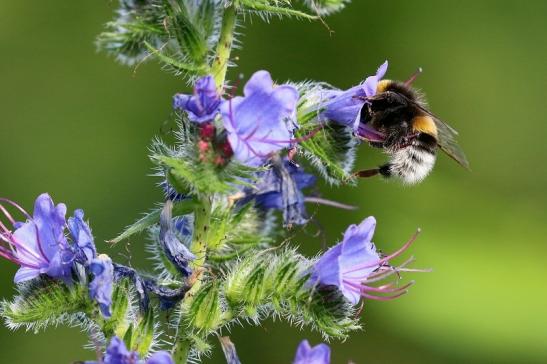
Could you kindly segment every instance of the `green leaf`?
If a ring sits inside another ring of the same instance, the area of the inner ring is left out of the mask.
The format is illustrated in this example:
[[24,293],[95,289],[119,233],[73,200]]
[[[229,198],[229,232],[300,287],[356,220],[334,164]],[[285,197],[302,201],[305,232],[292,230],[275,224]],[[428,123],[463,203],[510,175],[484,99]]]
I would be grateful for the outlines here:
[[74,326],[78,324],[73,321],[73,315],[78,313],[89,314],[93,311],[94,306],[89,297],[87,287],[79,285],[75,285],[70,288],[61,282],[52,280],[48,278],[40,278],[18,285],[18,295],[11,301],[4,300],[0,305],[0,315],[4,317],[6,326],[13,329],[23,326],[29,329],[39,330],[51,325],[67,324]]
[[290,1],[266,0],[239,0],[240,6],[246,10],[251,10],[264,17],[275,15],[280,16],[286,16],[314,20],[318,18],[317,16],[311,15],[301,11],[290,8]]
[[196,65],[179,61],[172,57],[165,54],[161,51],[152,46],[151,44],[146,41],[142,41],[147,50],[153,55],[161,62],[170,67],[178,74],[183,74],[187,72],[192,73],[196,75],[204,75],[208,73],[208,68],[206,64]]
[[329,15],[339,11],[343,9],[351,0],[304,0],[304,2],[309,9],[314,13],[321,16]]
[[[126,228],[120,235],[113,239],[108,242],[113,243],[117,243],[123,240],[128,238],[133,235],[145,231],[146,229],[159,222],[160,214],[161,216],[162,207],[158,207],[145,215],[134,223]],[[181,201],[175,202],[173,206],[173,216],[179,216],[187,214],[192,212],[194,208],[195,204],[192,199],[186,199]]]
[[191,79],[208,73],[213,59],[213,52],[219,37],[220,20],[224,9],[217,0],[188,1],[172,0],[149,0],[145,1],[122,1],[115,20],[106,24],[106,31],[99,35],[97,42],[98,48],[112,54],[123,64],[134,65],[146,60],[155,59],[164,64],[165,68],[185,77]]
[[[312,165],[328,183],[335,185],[346,184],[355,184],[355,177],[350,173],[353,167],[355,158],[357,141],[354,136],[351,128],[333,123],[326,123],[323,128],[313,137],[304,141],[299,144],[303,152],[304,157],[308,159]],[[296,132],[298,137],[304,136],[307,131],[311,133],[310,124]]]

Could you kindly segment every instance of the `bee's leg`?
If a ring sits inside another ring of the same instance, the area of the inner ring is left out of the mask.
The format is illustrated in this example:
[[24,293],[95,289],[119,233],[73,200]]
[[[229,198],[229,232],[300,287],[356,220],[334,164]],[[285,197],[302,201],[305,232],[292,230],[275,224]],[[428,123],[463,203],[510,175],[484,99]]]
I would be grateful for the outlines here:
[[359,171],[354,174],[356,176],[362,178],[367,178],[375,176],[379,174],[385,178],[390,178],[392,175],[392,164],[388,163],[385,164],[377,168]]
[[380,169],[378,168],[373,168],[375,169],[362,170],[355,173],[353,174],[356,176],[362,178],[367,178],[372,177],[380,173]]

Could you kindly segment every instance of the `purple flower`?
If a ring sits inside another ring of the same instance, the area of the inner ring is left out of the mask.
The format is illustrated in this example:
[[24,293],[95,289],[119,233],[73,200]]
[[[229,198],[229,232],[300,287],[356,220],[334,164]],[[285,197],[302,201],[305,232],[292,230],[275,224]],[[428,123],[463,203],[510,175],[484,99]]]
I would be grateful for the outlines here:
[[76,245],[76,260],[82,264],[87,265],[95,258],[97,254],[91,230],[87,223],[83,220],[84,216],[83,210],[79,209],[74,212],[74,216],[68,219],[68,227],[72,237],[73,241]]
[[0,242],[7,243],[7,247],[0,245],[0,256],[21,265],[13,280],[18,283],[32,279],[41,274],[46,274],[53,278],[63,279],[68,282],[71,276],[71,269],[74,255],[68,244],[64,234],[66,207],[63,203],[55,206],[49,194],[42,194],[36,199],[33,218],[17,204],[7,199],[0,199],[16,208],[25,215],[28,220],[24,223],[16,222],[4,206],[0,205],[0,210],[16,229],[13,233],[0,221]]
[[220,94],[218,93],[214,78],[211,75],[200,78],[195,84],[193,95],[180,94],[176,94],[173,99],[173,108],[186,111],[190,120],[197,123],[202,123],[213,120],[217,113],[221,102]]
[[104,317],[108,318],[112,315],[110,309],[112,302],[113,280],[113,275],[114,271],[111,259],[106,254],[101,254],[90,262],[89,269],[92,274],[93,274],[94,278],[89,285],[90,297],[98,302],[101,313]]
[[245,196],[240,203],[243,204],[254,198],[256,206],[265,210],[274,209],[283,211],[284,223],[287,227],[294,224],[303,226],[308,220],[304,205],[305,196],[301,190],[315,185],[316,180],[315,176],[305,173],[302,168],[298,167],[286,159],[282,160],[274,161],[272,168],[264,172],[259,172],[258,179],[254,187],[244,189]]
[[[404,266],[410,261],[405,262],[401,267],[395,268],[387,264],[389,260],[398,256],[410,246],[417,236],[416,234],[396,252],[388,256],[381,258],[374,245],[371,241],[376,225],[375,217],[368,217],[359,225],[350,225],[344,235],[342,242],[333,247],[323,254],[315,264],[310,279],[310,283],[328,286],[336,286],[351,304],[357,304],[361,297],[379,300],[388,300],[398,297],[406,292],[406,290],[413,282],[401,287],[395,287],[391,283],[377,287],[369,286],[370,283],[379,281],[398,271],[404,270]],[[390,296],[378,296],[371,294],[373,292],[386,294],[394,293]]]
[[[172,214],[173,203],[169,200],[167,200],[160,216],[160,221],[159,244],[167,258],[181,274],[182,276],[187,277],[193,272],[188,263],[196,258],[184,244],[179,239],[176,232],[177,230],[176,222],[173,221]],[[180,232],[182,232],[185,226],[184,222],[179,223]],[[188,221],[187,218],[182,221]]]
[[174,362],[171,356],[168,352],[164,351],[159,351],[152,355],[146,362],[146,364],[174,364]]
[[[165,351],[159,351],[154,354],[146,361],[139,360],[137,352],[128,350],[124,342],[116,336],[113,336],[108,346],[101,364],[175,364],[169,353]],[[97,362],[89,361],[85,364],[98,364]]]
[[106,353],[103,360],[104,364],[136,364],[138,360],[138,353],[134,352],[128,350],[124,342],[118,337],[114,336],[111,340],[109,345],[107,348]]
[[244,97],[235,97],[222,103],[220,107],[224,126],[228,133],[228,140],[233,151],[235,158],[244,164],[251,166],[261,166],[271,154],[291,145],[295,123],[296,106],[298,99],[298,92],[293,86],[287,85],[274,86],[270,74],[266,71],[258,71],[249,79],[244,88]]
[[330,347],[323,343],[319,344],[312,348],[307,340],[303,340],[298,346],[295,358],[292,364],[330,364]]
[[358,128],[360,111],[365,102],[364,97],[370,97],[375,95],[378,83],[386,73],[388,65],[386,60],[378,69],[375,75],[367,77],[365,81],[361,84],[344,91],[340,90],[328,90],[320,97],[324,100],[320,107],[325,109],[320,116],[320,120],[328,120],[351,127],[355,130]]

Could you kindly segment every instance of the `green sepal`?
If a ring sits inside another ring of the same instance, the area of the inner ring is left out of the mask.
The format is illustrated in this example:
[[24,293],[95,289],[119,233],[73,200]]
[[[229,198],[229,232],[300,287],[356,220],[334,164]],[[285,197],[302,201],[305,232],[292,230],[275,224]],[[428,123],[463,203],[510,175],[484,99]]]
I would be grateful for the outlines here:
[[223,321],[223,314],[219,294],[220,294],[218,285],[213,282],[208,282],[210,283],[203,284],[190,300],[191,303],[183,302],[183,321],[186,326],[193,329],[201,335],[206,335],[217,330],[221,325]]
[[123,280],[114,286],[112,297],[111,313],[111,317],[107,319],[102,318],[99,319],[99,324],[105,337],[109,338],[115,335],[119,337],[123,337],[128,329],[130,309],[129,300],[129,285],[127,280]]
[[302,154],[327,182],[333,185],[348,184],[355,184],[355,178],[351,172],[355,159],[358,140],[354,135],[351,127],[346,126],[319,119],[322,110],[323,94],[332,89],[329,85],[321,83],[305,82],[295,84],[301,96],[297,109],[297,118],[300,128],[295,132],[296,136],[303,139],[299,144]]
[[152,307],[149,307],[144,316],[140,318],[138,322],[134,327],[131,337],[131,342],[129,348],[134,351],[137,351],[141,357],[146,356],[150,350],[155,340],[156,332],[156,322],[153,309]]

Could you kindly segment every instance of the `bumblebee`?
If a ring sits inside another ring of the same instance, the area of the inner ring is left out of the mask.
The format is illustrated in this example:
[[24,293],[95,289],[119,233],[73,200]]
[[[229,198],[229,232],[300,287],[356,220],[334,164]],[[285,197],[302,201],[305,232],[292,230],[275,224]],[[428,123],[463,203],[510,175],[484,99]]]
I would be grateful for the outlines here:
[[387,178],[395,177],[407,184],[415,184],[421,182],[429,173],[435,164],[437,147],[465,168],[469,170],[469,164],[465,155],[456,142],[457,131],[442,121],[428,110],[427,105],[422,95],[410,86],[422,69],[420,69],[406,82],[383,80],[378,82],[375,95],[361,98],[365,101],[360,113],[360,122],[357,132],[357,136],[366,141],[373,147],[382,148],[390,157],[388,162],[376,168],[360,171],[355,174],[360,177],[369,177],[379,174]]

